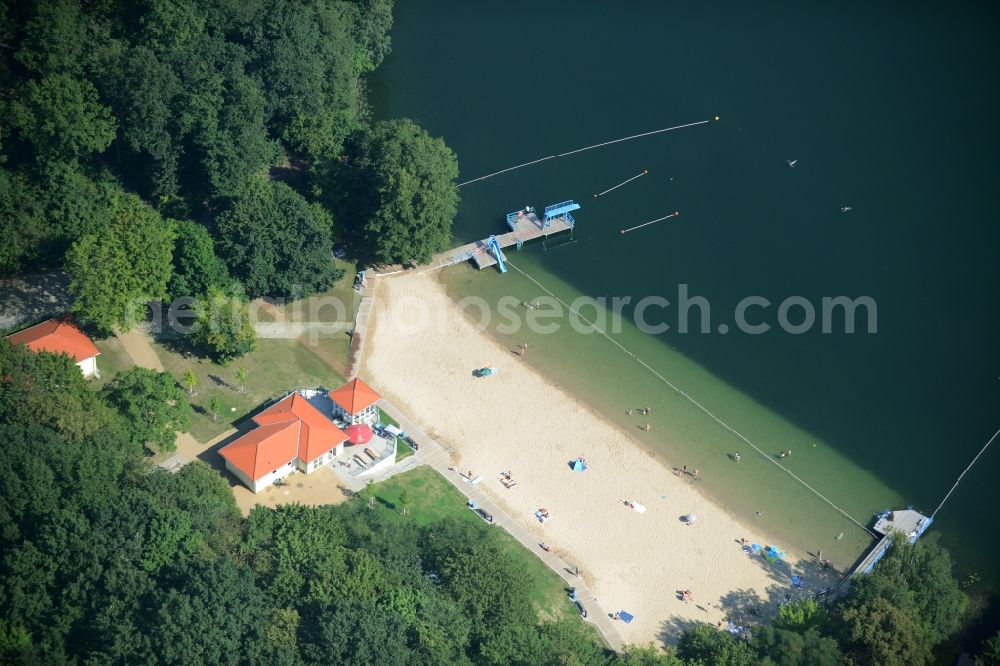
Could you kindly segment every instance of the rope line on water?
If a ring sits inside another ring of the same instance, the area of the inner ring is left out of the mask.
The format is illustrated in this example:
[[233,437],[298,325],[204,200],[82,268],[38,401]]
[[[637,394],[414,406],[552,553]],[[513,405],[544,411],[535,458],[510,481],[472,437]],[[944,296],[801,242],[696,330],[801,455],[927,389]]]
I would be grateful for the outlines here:
[[932,520],[941,509],[957,487],[965,475],[973,466],[992,443],[1000,434],[1000,430],[997,430],[977,454],[966,468],[962,472],[948,492],[931,515]]
[[[514,166],[457,184],[458,188],[476,182],[480,181],[514,170],[518,169],[551,159],[564,157],[613,144],[639,138],[661,133],[695,126],[709,123],[713,121],[710,119],[651,131],[604,142],[558,154],[552,155]],[[713,119],[718,121],[718,116]]]
[[595,330],[606,338],[676,392],[698,408],[717,423],[743,441],[759,454],[766,460],[776,466],[871,536],[877,537],[878,535],[827,498],[821,493],[759,448],[744,435],[720,419],[704,406],[618,342],[603,330],[546,288],[534,278],[515,266],[508,260],[506,264],[525,277]]
[[656,134],[685,128],[709,123],[712,120],[704,120],[676,126],[660,129],[600,143],[566,152],[558,154],[558,158],[613,144]]

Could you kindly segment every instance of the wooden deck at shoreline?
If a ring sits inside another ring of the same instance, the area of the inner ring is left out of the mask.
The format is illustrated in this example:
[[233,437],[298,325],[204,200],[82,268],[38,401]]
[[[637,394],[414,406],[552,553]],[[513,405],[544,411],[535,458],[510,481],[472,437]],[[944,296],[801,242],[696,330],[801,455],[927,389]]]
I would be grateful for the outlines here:
[[[534,239],[546,237],[572,229],[574,224],[562,218],[553,219],[546,227],[533,210],[518,218],[515,223],[515,229],[506,233],[496,235],[497,241],[501,248],[516,246],[519,241],[523,243]],[[488,238],[475,242],[466,244],[438,254],[425,269],[439,268],[470,260],[480,269],[496,265],[497,261],[487,247]]]
[[925,531],[934,520],[912,509],[891,511],[887,516],[879,517],[873,529],[883,536],[876,545],[858,564],[852,571],[852,575],[868,573],[885,554],[892,542],[892,535],[896,532],[901,534],[912,543]]

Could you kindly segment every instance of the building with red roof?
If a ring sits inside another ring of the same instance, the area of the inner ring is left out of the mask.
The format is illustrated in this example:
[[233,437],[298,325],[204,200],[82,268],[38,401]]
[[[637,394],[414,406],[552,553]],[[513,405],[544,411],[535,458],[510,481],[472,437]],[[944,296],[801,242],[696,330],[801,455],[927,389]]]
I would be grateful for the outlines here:
[[365,423],[369,425],[375,424],[379,419],[379,413],[377,403],[381,400],[381,396],[359,378],[355,378],[328,394],[334,405],[334,416],[341,419],[349,424]]
[[74,323],[70,317],[51,319],[5,337],[13,344],[22,344],[32,351],[65,354],[74,360],[86,377],[99,376],[95,358],[100,352],[86,334]]
[[220,450],[228,470],[256,493],[296,470],[309,474],[333,460],[343,452],[343,447],[348,438],[347,434],[335,426],[303,393],[294,392],[252,418],[254,427]]

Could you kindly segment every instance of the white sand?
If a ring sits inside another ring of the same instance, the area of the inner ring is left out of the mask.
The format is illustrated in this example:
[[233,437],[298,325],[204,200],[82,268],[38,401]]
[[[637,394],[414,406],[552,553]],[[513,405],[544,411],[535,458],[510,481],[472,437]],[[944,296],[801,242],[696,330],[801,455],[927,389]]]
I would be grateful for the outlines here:
[[[715,622],[727,616],[721,605],[754,596],[774,602],[789,589],[787,567],[776,569],[759,557],[746,556],[736,542],[741,537],[766,545],[766,541],[700,494],[689,476],[679,476],[647,454],[629,435],[605,421],[519,360],[518,356],[492,338],[476,330],[449,297],[432,272],[375,279],[375,301],[362,377],[403,409],[425,429],[456,452],[455,466],[484,476],[483,488],[535,535],[579,566],[605,611],[626,609],[637,617],[631,625],[618,624],[626,642],[641,644],[675,636],[692,622]],[[518,485],[509,491],[498,482],[498,473],[510,469]],[[582,473],[572,472],[567,463],[582,454],[591,469]],[[500,370],[495,376],[478,379],[471,372],[488,364]],[[541,526],[532,514],[540,507],[546,507],[554,518]],[[647,506],[643,515],[623,506],[626,498]],[[698,523],[687,527],[678,517],[691,512],[698,515]],[[678,600],[677,590],[691,590],[693,603]]]

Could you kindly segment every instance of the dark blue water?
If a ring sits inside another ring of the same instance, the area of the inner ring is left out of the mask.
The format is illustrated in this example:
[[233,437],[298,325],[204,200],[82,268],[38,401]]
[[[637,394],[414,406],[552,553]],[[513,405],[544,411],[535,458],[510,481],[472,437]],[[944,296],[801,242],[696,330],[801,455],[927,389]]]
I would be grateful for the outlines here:
[[[372,84],[379,116],[411,116],[457,151],[463,181],[532,159],[639,132],[720,116],[721,121],[545,162],[462,188],[455,242],[481,238],[502,228],[502,214],[528,203],[539,206],[574,197],[583,203],[574,244],[553,252],[525,251],[517,260],[539,278],[565,281],[576,294],[674,297],[679,283],[712,302],[712,328],[732,321],[733,308],[744,296],[761,295],[775,303],[796,294],[818,304],[823,296],[871,296],[878,303],[878,334],[713,335],[666,333],[659,340],[761,407],[835,449],[846,462],[801,468],[827,491],[865,498],[857,513],[883,508],[859,490],[871,472],[885,487],[871,496],[899,498],[929,513],[977,450],[1000,425],[1000,344],[997,189],[1000,132],[997,125],[1000,10],[988,3],[644,3],[399,3],[391,55]],[[986,454],[937,518],[936,529],[964,567],[997,583],[994,551],[1000,544],[999,450]],[[622,237],[619,230],[675,211],[681,217]],[[651,174],[594,202],[591,195],[645,169]],[[470,279],[468,290],[498,290],[495,274]],[[766,440],[767,426],[752,434]]]

